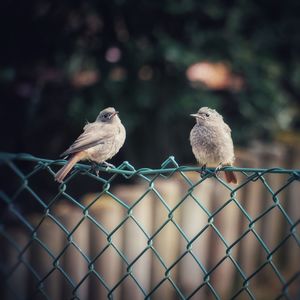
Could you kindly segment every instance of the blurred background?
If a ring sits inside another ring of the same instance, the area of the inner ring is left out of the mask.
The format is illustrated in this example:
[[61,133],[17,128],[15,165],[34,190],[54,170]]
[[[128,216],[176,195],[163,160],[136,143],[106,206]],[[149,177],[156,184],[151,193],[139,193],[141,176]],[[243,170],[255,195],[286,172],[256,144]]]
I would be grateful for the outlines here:
[[300,113],[300,33],[300,2],[295,0],[277,1],[188,0],[182,1],[125,1],[121,0],[107,1],[24,1],[2,0],[0,6],[1,53],[0,58],[0,109],[1,151],[26,152],[42,157],[56,159],[73,141],[80,133],[86,121],[93,121],[101,109],[108,106],[116,107],[127,130],[128,136],[125,146],[113,162],[129,161],[137,167],[157,167],[170,155],[174,155],[180,164],[195,164],[188,140],[189,132],[195,121],[189,115],[202,106],[209,106],[217,109],[232,127],[235,144],[245,146],[254,140],[294,142],[299,141]]
[[[27,153],[46,159],[56,159],[77,138],[86,122],[92,122],[104,107],[115,106],[127,131],[127,140],[120,152],[111,162],[116,165],[128,160],[135,168],[158,168],[169,156],[174,155],[179,165],[196,165],[189,143],[189,133],[195,121],[189,115],[205,105],[217,109],[231,128],[236,150],[236,167],[300,169],[300,1],[247,0],[118,0],[100,1],[0,0],[0,138],[0,152]],[[238,172],[240,187],[234,193],[215,178],[209,178],[199,185],[199,174],[174,172],[167,178],[157,175],[143,177],[138,174],[130,177],[103,172],[97,177],[90,173],[75,171],[64,186],[54,182],[53,177],[59,166],[40,160],[8,160],[3,154],[0,158],[0,243],[3,251],[0,256],[0,299],[105,299],[110,292],[117,299],[143,299],[151,292],[151,299],[219,299],[228,299],[241,290],[240,299],[272,299],[281,295],[287,299],[298,299],[300,282],[299,270],[300,250],[299,173],[292,170],[282,173],[271,172],[261,177],[256,174]],[[171,160],[165,167],[175,167]],[[247,288],[254,294],[250,298]]]

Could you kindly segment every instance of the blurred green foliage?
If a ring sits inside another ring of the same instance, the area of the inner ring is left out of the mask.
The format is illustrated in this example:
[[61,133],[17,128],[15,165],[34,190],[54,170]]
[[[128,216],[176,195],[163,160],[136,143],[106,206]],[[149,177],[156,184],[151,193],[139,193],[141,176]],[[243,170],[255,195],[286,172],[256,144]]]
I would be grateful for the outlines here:
[[[107,106],[115,106],[118,110],[128,133],[126,144],[117,160],[129,160],[135,164],[156,166],[172,153],[182,163],[194,163],[188,139],[189,132],[194,122],[188,115],[205,105],[218,109],[232,128],[235,144],[244,144],[254,139],[272,139],[278,130],[299,129],[300,69],[300,2],[296,0],[277,1],[191,0],[159,0],[62,1],[39,0],[33,1],[15,1],[3,0],[0,6],[1,49],[0,64],[1,129],[2,145],[1,150],[29,152],[36,155],[55,158],[78,136],[86,120],[93,121],[100,110]],[[225,88],[213,89],[190,83],[185,73],[190,65],[201,61],[222,62],[230,66],[231,72],[242,79],[244,85],[238,89]]]

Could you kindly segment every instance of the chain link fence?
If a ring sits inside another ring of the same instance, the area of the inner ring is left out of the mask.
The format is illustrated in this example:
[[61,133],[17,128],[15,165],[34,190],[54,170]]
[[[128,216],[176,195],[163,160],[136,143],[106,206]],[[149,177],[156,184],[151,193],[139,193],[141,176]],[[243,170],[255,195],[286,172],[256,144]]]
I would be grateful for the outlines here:
[[99,168],[99,177],[89,165],[78,164],[62,185],[54,182],[54,173],[66,162],[42,159],[27,155],[17,155],[2,153],[0,157],[1,190],[0,194],[1,286],[1,299],[199,299],[297,299],[300,295],[300,209],[299,201],[300,189],[300,170],[276,168],[263,169],[253,168],[228,168],[238,173],[239,185],[228,185],[223,179],[223,170],[216,173],[211,168],[200,176],[198,167],[179,166],[174,157],[170,157],[157,169],[136,169],[127,161],[115,168]]

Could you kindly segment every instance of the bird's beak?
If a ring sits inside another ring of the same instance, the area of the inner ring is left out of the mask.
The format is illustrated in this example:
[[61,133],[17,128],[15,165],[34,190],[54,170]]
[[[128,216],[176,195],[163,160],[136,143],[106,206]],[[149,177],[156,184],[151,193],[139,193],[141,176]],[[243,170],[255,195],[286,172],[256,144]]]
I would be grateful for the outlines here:
[[112,113],[110,119],[114,117],[114,116],[119,114],[119,111],[116,111]]
[[191,114],[189,115],[196,118],[200,116],[196,113],[197,114]]

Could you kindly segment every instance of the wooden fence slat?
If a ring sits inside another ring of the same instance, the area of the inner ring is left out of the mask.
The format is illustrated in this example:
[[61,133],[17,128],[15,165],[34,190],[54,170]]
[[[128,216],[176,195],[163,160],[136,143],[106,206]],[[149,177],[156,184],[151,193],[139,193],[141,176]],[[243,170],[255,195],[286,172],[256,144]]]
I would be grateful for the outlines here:
[[[104,281],[110,290],[117,284],[122,274],[121,270],[124,263],[119,255],[113,247],[108,241],[107,236],[120,224],[124,217],[124,211],[120,205],[108,195],[103,195],[95,202],[88,209],[90,216],[94,219],[89,222],[90,238],[90,258],[93,259],[98,258],[93,262],[94,270]],[[89,299],[107,299],[109,291],[101,282],[97,276],[92,274],[90,277],[89,294]],[[111,242],[115,247],[122,251],[123,235],[124,229],[122,227],[112,235]],[[90,194],[85,196],[83,202],[86,205],[90,204],[98,196],[95,194]],[[121,289],[117,289],[112,293],[113,299],[121,299]],[[93,220],[103,227],[107,234],[102,232],[93,222]],[[99,255],[107,246],[107,248],[99,257]]]
[[[182,213],[180,225],[190,241],[207,225],[208,219],[208,215],[199,206],[196,201],[197,201],[202,205],[211,213],[213,185],[213,180],[206,180],[200,184],[195,186],[192,190],[192,196],[187,197],[180,208]],[[203,283],[204,275],[205,275],[191,254],[187,254],[185,258],[179,263],[179,281],[183,291],[186,296],[190,295],[195,289]],[[192,252],[207,271],[210,253],[209,244],[210,235],[209,230],[205,230],[192,244]],[[195,184],[200,180],[200,176],[198,172],[190,172],[185,175]],[[189,187],[186,183],[181,181],[182,191],[182,198],[189,191]],[[197,297],[205,299],[207,295],[205,289],[201,288],[197,295]],[[187,242],[182,239],[180,247],[182,252],[187,250]]]
[[[43,217],[44,216],[37,214],[30,216],[31,223],[34,227],[39,226],[35,233],[36,237],[41,242],[34,241],[30,248],[30,262],[32,266],[38,274],[41,279],[45,277],[54,267],[54,261],[55,259],[63,249],[63,232],[52,220],[48,218],[44,219],[42,223],[39,224]],[[62,291],[61,280],[59,280],[59,273],[56,269],[43,282],[43,290],[50,299],[58,299],[62,296]],[[32,278],[30,286],[35,293],[37,289],[37,281],[31,277]],[[42,246],[47,248],[51,253],[54,257],[53,259]]]
[[[129,218],[123,226],[124,234],[124,238],[123,249],[130,265],[134,261],[141,252],[147,248],[148,239],[132,218]],[[131,273],[136,279],[145,291],[147,294],[150,290],[151,268],[151,253],[148,249],[132,266]],[[149,236],[152,230],[152,202],[149,195],[145,195],[141,202],[132,208],[132,215]],[[145,185],[136,184],[134,185],[122,185],[117,187],[113,192],[122,200],[131,206],[145,193],[146,189]],[[131,276],[128,276],[122,285],[122,289],[123,299],[144,299],[144,294]],[[125,270],[127,267],[123,263]]]
[[[178,230],[170,220],[153,240],[153,246],[162,258],[168,269],[175,261],[179,255],[180,240],[182,239]],[[156,189],[170,208],[174,208],[181,198],[181,191],[179,182],[175,179],[172,178],[168,179],[155,179],[155,186]],[[154,213],[153,217],[154,221],[154,229],[156,230],[167,221],[169,212],[164,207],[155,193],[151,194],[154,207]],[[151,299],[163,299],[167,300],[176,298],[175,290],[168,280],[155,291]],[[152,277],[152,286],[155,285],[165,277],[165,270],[164,268],[155,256],[153,256],[152,265],[153,272]],[[178,284],[177,280],[178,274],[178,267],[174,267],[170,273],[172,280]],[[180,223],[180,211],[178,208],[173,214],[173,218],[174,222]]]
[[[89,238],[88,223],[84,221],[77,228],[70,237],[72,242],[67,241],[67,237],[64,233],[64,245],[68,245],[60,260],[61,266],[68,276],[72,281],[76,288],[78,285],[88,272],[88,263],[76,247],[72,243],[76,244],[85,255],[89,256]],[[72,232],[84,216],[83,211],[79,208],[69,204],[66,202],[60,202],[55,208],[56,213],[55,214],[59,220],[67,229],[69,233]],[[65,278],[63,281],[63,299],[68,299],[73,293],[82,300],[88,299],[88,277],[75,291],[71,284]]]
[[[231,290],[233,289],[234,279],[236,269],[234,265],[228,257],[226,259],[226,247],[217,233],[215,229],[211,228],[210,256],[210,270],[225,257],[225,260],[211,273],[211,281],[214,287],[222,299],[227,299]],[[229,247],[238,237],[239,227],[239,217],[241,213],[235,204],[231,202],[215,215],[213,223],[216,228],[220,232]],[[213,211],[215,211],[221,207],[224,203],[230,200],[230,192],[217,182],[214,182],[212,201]],[[238,246],[231,248],[231,255],[236,258],[237,256]]]

